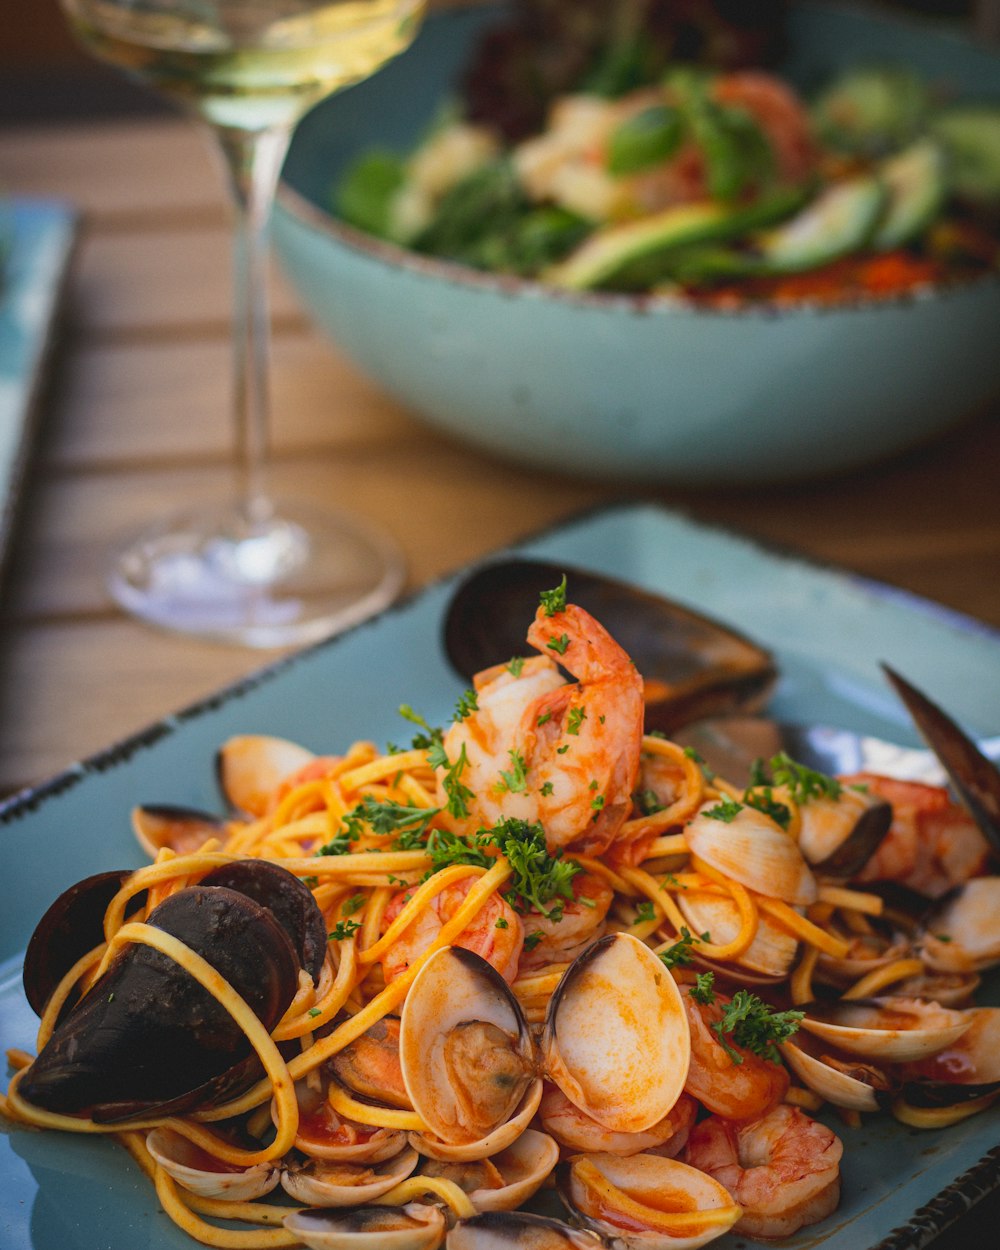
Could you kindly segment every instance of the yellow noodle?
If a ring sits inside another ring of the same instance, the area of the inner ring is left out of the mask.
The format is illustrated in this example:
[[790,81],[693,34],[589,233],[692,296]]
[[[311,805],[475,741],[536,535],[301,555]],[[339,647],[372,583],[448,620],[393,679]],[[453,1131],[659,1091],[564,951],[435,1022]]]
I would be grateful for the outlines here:
[[672,1211],[648,1206],[614,1185],[587,1156],[580,1156],[573,1161],[573,1171],[586,1188],[598,1195],[610,1209],[628,1215],[654,1227],[669,1226],[672,1236],[696,1235],[714,1228],[727,1228],[738,1218],[741,1209],[735,1204],[699,1210]]
[[406,752],[384,755],[362,766],[342,775],[340,779],[345,791],[359,790],[371,782],[382,780],[416,767],[427,766],[426,750],[411,750]]
[[847,943],[822,929],[799,913],[787,903],[761,895],[754,895],[757,905],[791,933],[835,958],[844,958],[847,954],[849,947]]
[[354,1098],[347,1090],[335,1083],[331,1083],[327,1092],[327,1101],[337,1114],[361,1124],[407,1131],[427,1132],[427,1125],[415,1111],[378,1106],[362,1102]]
[[243,1231],[220,1228],[209,1224],[196,1215],[182,1196],[176,1182],[158,1165],[155,1172],[155,1184],[157,1195],[164,1210],[177,1225],[190,1236],[203,1244],[216,1247],[220,1250],[269,1250],[273,1247],[302,1246],[300,1239],[285,1229],[267,1229]]
[[64,975],[47,1001],[41,1018],[37,1036],[36,1048],[39,1052],[50,1038],[60,1012],[69,995],[86,972],[100,963],[106,945],[102,943],[78,959]]
[[900,959],[873,970],[861,978],[842,995],[842,999],[854,999],[868,997],[889,985],[923,973],[924,965],[920,959]]
[[467,1219],[476,1214],[476,1209],[465,1192],[454,1182],[441,1177],[421,1176],[414,1176],[403,1181],[385,1194],[373,1200],[375,1205],[403,1205],[429,1193],[438,1196],[449,1206],[458,1219]]
[[810,945],[803,950],[797,966],[792,972],[790,980],[790,992],[793,1005],[797,1006],[813,1000],[812,979],[820,951],[816,946]]
[[842,910],[876,916],[881,915],[884,907],[884,902],[878,895],[843,887],[820,884],[818,891],[818,902],[825,903]]
[[724,876],[716,870],[693,855],[692,862],[700,873],[709,880],[723,887],[731,896],[739,914],[740,928],[736,936],[727,943],[700,942],[699,950],[712,959],[731,959],[743,953],[750,945],[756,935],[759,924],[758,900],[741,884]]
[[892,1112],[896,1119],[911,1127],[923,1129],[936,1129],[950,1126],[970,1117],[990,1107],[1000,1095],[1000,1091],[995,1091],[977,1098],[965,1101],[949,1107],[929,1108],[914,1106],[902,1098],[896,1099],[891,1105]]

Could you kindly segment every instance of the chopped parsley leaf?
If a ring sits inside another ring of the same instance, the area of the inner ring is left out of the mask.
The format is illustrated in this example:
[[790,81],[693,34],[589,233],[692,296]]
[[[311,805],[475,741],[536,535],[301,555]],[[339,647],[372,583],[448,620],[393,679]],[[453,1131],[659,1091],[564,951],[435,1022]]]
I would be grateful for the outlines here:
[[704,933],[700,939],[693,936],[686,926],[682,926],[679,938],[677,942],[659,954],[660,961],[668,968],[687,965],[691,963],[693,957],[691,948],[697,942],[710,940],[708,933]]
[[549,617],[565,610],[567,601],[567,579],[565,573],[559,585],[551,590],[540,592],[540,605],[544,610],[545,615]]
[[586,710],[583,706],[570,708],[567,720],[567,728],[566,732],[571,735],[579,735],[581,726],[587,715]]
[[742,804],[725,796],[720,803],[702,813],[706,817],[726,823],[731,823],[743,808]]
[[774,1011],[756,995],[740,988],[734,995],[731,1002],[724,1007],[722,1018],[711,1025],[723,1047],[734,1063],[742,1063],[744,1057],[732,1048],[738,1046],[772,1062],[780,1063],[778,1044],[796,1033],[805,1013],[797,1010]]
[[361,928],[360,922],[352,920],[339,921],[335,926],[333,930],[328,933],[328,940],[337,941],[344,941]]
[[525,661],[525,657],[513,657],[506,666],[507,670],[516,678],[520,677]]
[[524,942],[524,949],[528,951],[532,951],[544,937],[544,932],[536,930],[529,934],[525,935]]
[[656,908],[652,902],[648,899],[640,902],[637,906],[636,911],[636,916],[633,925],[636,925],[650,921],[655,920],[657,916]]
[[501,789],[511,793],[523,793],[527,788],[527,779],[525,762],[520,753],[513,749],[508,752],[513,767],[509,770],[500,770],[500,776],[502,780]]
[[467,689],[459,698],[456,705],[455,714],[455,720],[463,720],[476,711],[478,711],[478,698],[475,689]]
[[570,644],[569,636],[564,632],[560,637],[551,637],[546,644],[548,648],[553,650],[560,655],[564,655]]
[[715,1002],[714,979],[714,974],[711,970],[696,975],[696,983],[688,991],[690,997],[695,1001],[704,1005],[709,1005]]

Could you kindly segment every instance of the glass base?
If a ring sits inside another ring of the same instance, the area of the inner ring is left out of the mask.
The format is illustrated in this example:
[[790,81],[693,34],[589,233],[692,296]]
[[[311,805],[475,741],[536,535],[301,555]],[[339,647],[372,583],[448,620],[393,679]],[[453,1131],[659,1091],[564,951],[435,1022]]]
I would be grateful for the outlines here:
[[219,641],[265,648],[309,643],[356,623],[390,603],[404,584],[405,569],[401,554],[389,538],[355,518],[290,502],[269,502],[253,516],[229,506],[180,512],[141,533],[118,557],[108,579],[112,596],[130,613],[160,628]]

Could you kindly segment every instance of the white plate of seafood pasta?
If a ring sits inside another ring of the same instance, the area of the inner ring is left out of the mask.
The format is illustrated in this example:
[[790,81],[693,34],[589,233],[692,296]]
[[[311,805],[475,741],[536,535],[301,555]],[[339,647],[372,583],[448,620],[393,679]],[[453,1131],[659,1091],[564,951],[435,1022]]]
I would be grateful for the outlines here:
[[[645,1244],[629,1221],[666,1246],[778,1244],[839,1250],[918,1250],[995,1186],[999,1109],[976,1035],[990,1037],[1000,997],[975,903],[993,888],[988,847],[944,792],[907,790],[873,778],[829,780],[773,755],[752,782],[733,785],[663,737],[644,735],[641,665],[572,594],[584,571],[670,601],[669,620],[697,620],[698,665],[723,634],[774,665],[778,678],[748,696],[777,720],[833,726],[916,747],[920,739],[879,666],[883,660],[929,694],[974,737],[997,733],[1000,635],[929,603],[653,506],[621,506],[585,514],[497,556],[541,559],[568,570],[567,586],[549,585],[524,622],[524,657],[501,655],[472,698],[446,652],[443,626],[466,570],[351,631],[271,666],[0,806],[0,837],[14,884],[0,916],[0,1037],[9,1059],[0,1150],[0,1235],[8,1250],[91,1250],[92,1246],[293,1245],[363,1245],[362,1230],[433,1246],[529,1245],[539,1229],[490,1208],[490,1194],[561,1222],[547,1233],[568,1245]],[[857,810],[848,824],[814,822],[818,803],[842,813],[844,799]],[[311,1154],[340,1143],[360,1153],[317,1168]],[[498,757],[478,745],[488,722],[501,731]],[[916,829],[934,854],[906,858]],[[396,1142],[375,1159],[372,1140]]]

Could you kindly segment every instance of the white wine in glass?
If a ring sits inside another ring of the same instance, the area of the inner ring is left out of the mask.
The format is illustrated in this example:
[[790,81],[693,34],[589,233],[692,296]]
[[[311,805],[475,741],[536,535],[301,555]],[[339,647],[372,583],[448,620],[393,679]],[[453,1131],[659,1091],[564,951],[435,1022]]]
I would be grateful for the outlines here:
[[408,46],[418,30],[425,0],[60,0],[72,27],[88,50],[176,101],[207,125],[224,158],[235,215],[233,349],[233,399],[237,471],[234,497],[204,508],[193,508],[155,522],[118,555],[108,584],[125,609],[161,627],[260,647],[309,642],[362,618],[390,602],[403,583],[403,563],[392,541],[360,519],[289,500],[274,501],[265,485],[268,429],[267,224],[281,167],[295,123],[318,99],[364,78]]

